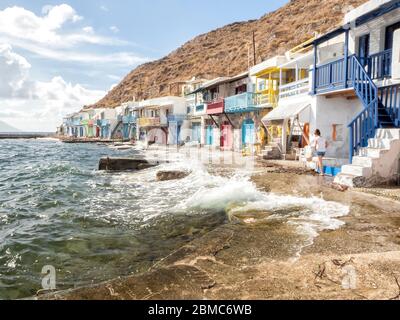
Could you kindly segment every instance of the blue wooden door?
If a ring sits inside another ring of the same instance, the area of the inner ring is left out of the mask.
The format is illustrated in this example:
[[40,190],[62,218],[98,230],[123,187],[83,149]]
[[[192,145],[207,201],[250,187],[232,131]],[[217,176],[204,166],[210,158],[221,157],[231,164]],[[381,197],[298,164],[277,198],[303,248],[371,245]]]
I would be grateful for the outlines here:
[[200,143],[201,141],[201,125],[199,124],[193,124],[192,129],[192,141]]

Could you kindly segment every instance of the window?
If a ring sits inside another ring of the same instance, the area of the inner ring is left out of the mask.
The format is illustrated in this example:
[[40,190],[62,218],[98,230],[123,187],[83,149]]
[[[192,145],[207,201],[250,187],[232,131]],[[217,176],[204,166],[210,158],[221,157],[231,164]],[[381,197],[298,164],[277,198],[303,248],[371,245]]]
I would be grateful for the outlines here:
[[248,85],[245,84],[241,85],[235,88],[235,95],[242,94],[242,93],[246,93],[247,91],[247,86]]
[[332,127],[332,141],[343,141],[343,130],[344,126],[340,124],[333,124]]
[[265,90],[266,88],[266,81],[263,79],[258,79],[257,84],[257,91],[260,92]]
[[358,56],[363,66],[367,65],[367,59],[369,55],[370,37],[370,36],[371,35],[367,34],[360,37],[359,36],[358,45],[359,45],[358,50]]

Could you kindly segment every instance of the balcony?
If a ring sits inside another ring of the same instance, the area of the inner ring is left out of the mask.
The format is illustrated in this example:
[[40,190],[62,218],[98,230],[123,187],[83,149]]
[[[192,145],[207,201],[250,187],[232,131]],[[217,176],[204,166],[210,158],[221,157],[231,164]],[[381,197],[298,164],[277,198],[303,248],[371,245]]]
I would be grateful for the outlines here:
[[[344,58],[322,65],[316,67],[314,90],[315,93],[327,92],[352,87],[353,83],[355,64],[356,59],[365,67],[368,74],[372,80],[379,80],[391,77],[392,54],[392,50],[386,50],[369,56],[368,58],[359,60],[355,55],[349,56],[347,63]],[[346,66],[347,65],[347,73],[346,70]]]
[[170,122],[175,122],[182,123],[187,118],[186,115],[168,115],[167,117],[167,121]]
[[380,80],[386,78],[390,78],[392,74],[392,55],[393,53],[391,49],[369,56],[367,60],[368,72],[372,80]]
[[132,124],[136,123],[137,118],[135,118],[137,117],[133,115],[129,115],[127,116],[123,116],[122,119],[123,124]]
[[258,94],[252,93],[245,93],[241,94],[225,98],[225,112],[228,113],[237,113],[252,112],[256,110],[257,110],[257,100]]
[[284,99],[293,97],[304,94],[308,94],[310,90],[309,82],[309,78],[307,78],[294,82],[280,86],[279,95],[279,99]]
[[267,90],[257,94],[256,100],[255,103],[257,108],[273,108],[277,106],[278,100],[278,95],[277,91],[269,91]]
[[[315,84],[315,91],[320,92],[332,91],[346,88],[351,84],[353,67],[352,66],[353,56],[349,56],[346,64],[345,57],[332,62],[321,65],[316,67]],[[344,67],[347,65],[348,70],[345,72],[346,68]]]
[[100,122],[100,126],[103,127],[109,126],[110,125],[110,121],[107,119],[102,119]]
[[224,105],[225,103],[223,98],[220,98],[207,103],[207,114],[210,115],[216,115],[224,113]]
[[144,127],[157,127],[161,125],[160,117],[157,117],[153,118],[139,118],[138,121],[139,126]]
[[89,124],[89,120],[81,120],[80,123],[81,126],[87,126]]

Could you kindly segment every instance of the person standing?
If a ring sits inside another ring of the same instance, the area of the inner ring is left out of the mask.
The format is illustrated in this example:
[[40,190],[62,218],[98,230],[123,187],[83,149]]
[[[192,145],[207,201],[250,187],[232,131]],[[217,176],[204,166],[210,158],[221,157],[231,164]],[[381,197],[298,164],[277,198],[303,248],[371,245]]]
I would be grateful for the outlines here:
[[323,160],[326,154],[326,152],[328,145],[327,141],[322,136],[321,138],[321,133],[319,129],[316,129],[314,133],[315,138],[314,141],[314,147],[316,151],[318,157],[317,168],[322,176],[324,175]]

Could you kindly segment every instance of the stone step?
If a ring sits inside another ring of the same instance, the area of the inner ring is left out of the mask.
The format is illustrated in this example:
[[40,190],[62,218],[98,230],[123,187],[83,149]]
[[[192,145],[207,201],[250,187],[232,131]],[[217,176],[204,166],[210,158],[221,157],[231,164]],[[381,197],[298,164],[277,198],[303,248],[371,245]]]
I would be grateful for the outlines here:
[[372,148],[383,149],[390,149],[391,145],[392,139],[378,138],[373,138],[368,140],[368,147]]
[[380,158],[381,155],[388,152],[389,151],[388,149],[376,148],[367,147],[365,148],[360,148],[358,156],[364,156],[374,158],[376,159]]
[[400,139],[400,129],[394,128],[390,128],[392,129],[378,129],[376,132],[376,138],[387,139]]
[[346,165],[342,166],[342,173],[351,175],[356,176],[370,177],[372,174],[372,167],[367,167],[356,165],[352,164],[354,165]]
[[373,158],[361,156],[354,156],[352,160],[352,164],[366,167],[372,167],[374,163],[375,162],[378,160]]
[[356,176],[350,174],[346,174],[342,172],[335,177],[334,182],[335,183],[341,185],[347,186],[353,188],[354,186],[354,178],[355,180]]

